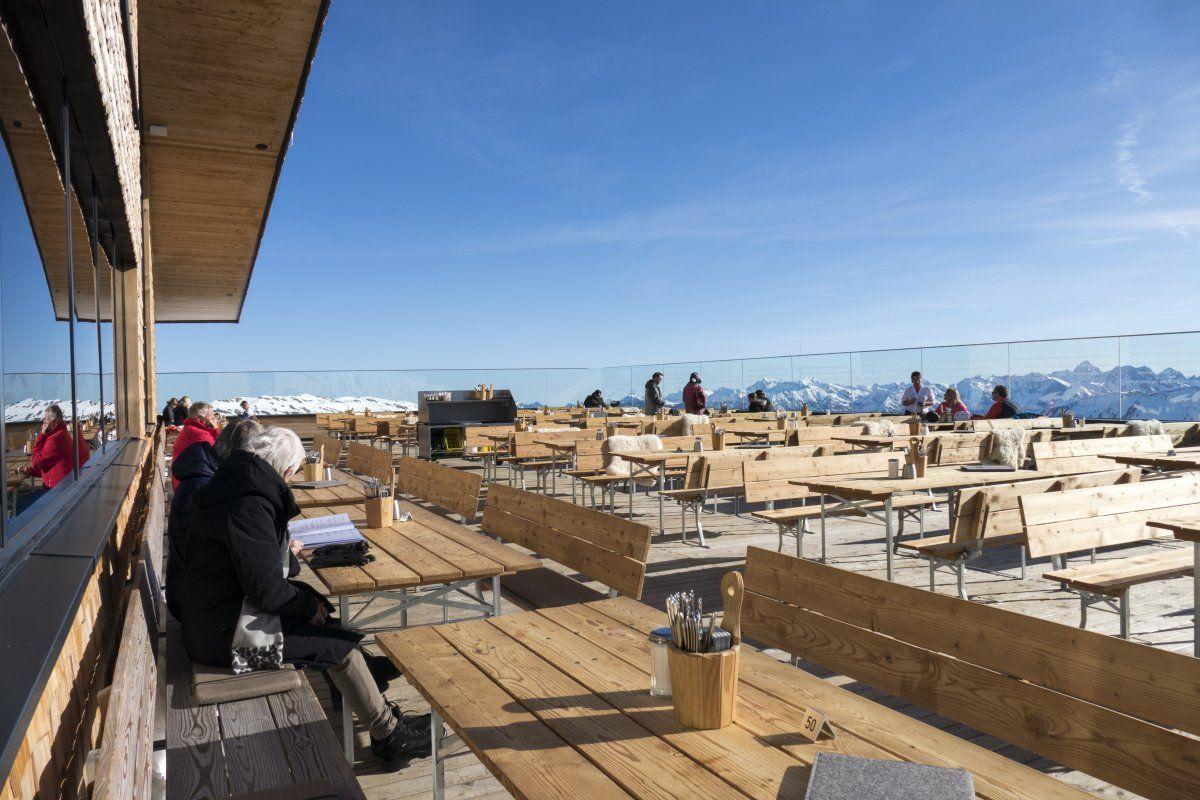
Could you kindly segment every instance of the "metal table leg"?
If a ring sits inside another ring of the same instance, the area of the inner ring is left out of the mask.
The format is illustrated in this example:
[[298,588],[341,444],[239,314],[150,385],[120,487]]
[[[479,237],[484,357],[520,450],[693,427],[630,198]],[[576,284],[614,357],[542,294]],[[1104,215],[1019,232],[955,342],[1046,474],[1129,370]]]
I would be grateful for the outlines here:
[[664,498],[665,482],[666,462],[659,465],[658,486],[658,500],[659,522],[659,536],[665,534],[664,511]]
[[445,795],[444,774],[444,761],[440,752],[444,733],[444,723],[435,707],[431,711],[431,746],[432,768],[432,795],[435,800],[444,800]]
[[[1193,588],[1194,590],[1194,656],[1200,659],[1200,573],[1197,573],[1194,566]],[[1200,565],[1200,541],[1193,542],[1194,552],[1194,565]]]
[[500,576],[498,575],[492,577],[492,615],[498,617],[501,613],[501,585]]
[[892,513],[893,509],[893,495],[889,493],[884,502],[884,520],[886,552],[886,572],[888,581],[892,581],[894,577],[893,570],[893,541],[894,537]]

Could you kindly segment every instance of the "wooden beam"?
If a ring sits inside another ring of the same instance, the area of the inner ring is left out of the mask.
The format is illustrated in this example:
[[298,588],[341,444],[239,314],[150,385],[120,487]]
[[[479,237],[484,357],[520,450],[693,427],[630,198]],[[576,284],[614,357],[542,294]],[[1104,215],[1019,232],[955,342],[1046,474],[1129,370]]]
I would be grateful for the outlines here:
[[118,333],[116,346],[115,383],[120,387],[119,396],[122,402],[117,406],[117,426],[119,435],[142,439],[146,434],[145,396],[146,392],[145,363],[144,309],[141,271],[136,269],[116,273],[116,279],[119,298],[117,319],[114,328]]
[[143,243],[142,241],[143,273],[142,283],[144,334],[144,419],[148,423],[156,419],[158,406],[156,394],[155,306],[155,293],[149,198],[142,198],[141,205]]

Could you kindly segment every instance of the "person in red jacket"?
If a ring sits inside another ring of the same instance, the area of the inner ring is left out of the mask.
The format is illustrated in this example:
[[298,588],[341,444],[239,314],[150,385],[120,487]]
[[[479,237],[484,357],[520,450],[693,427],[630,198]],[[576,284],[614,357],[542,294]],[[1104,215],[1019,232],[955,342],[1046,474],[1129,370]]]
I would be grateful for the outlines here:
[[[211,446],[215,445],[219,431],[216,425],[217,420],[211,404],[199,401],[190,405],[187,418],[184,422],[181,430],[174,442],[172,450],[172,460],[176,459],[190,446],[199,442],[205,442]],[[178,489],[179,481],[173,477],[173,488]]]
[[[35,477],[40,477],[46,490],[52,489],[73,472],[73,461],[71,443],[72,437],[65,423],[61,407],[56,404],[51,404],[45,409],[43,424],[34,444],[29,465],[22,468],[22,472]],[[86,441],[76,433],[75,440],[80,467],[86,462],[90,454]],[[25,507],[37,497],[31,497],[21,505]],[[38,496],[45,492],[37,492]]]
[[704,414],[706,410],[706,397],[702,388],[700,374],[693,372],[690,376],[688,383],[683,389],[682,393],[685,412],[691,414]]

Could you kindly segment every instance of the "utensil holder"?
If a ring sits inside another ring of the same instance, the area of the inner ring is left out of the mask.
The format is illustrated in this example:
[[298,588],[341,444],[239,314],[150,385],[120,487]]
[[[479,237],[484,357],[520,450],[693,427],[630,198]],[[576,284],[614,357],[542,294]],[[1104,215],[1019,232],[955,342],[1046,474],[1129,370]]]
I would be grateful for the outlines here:
[[729,725],[733,720],[737,697],[740,644],[720,653],[689,653],[672,646],[667,650],[673,703],[676,719],[685,727],[696,729],[717,729]]
[[393,522],[393,499],[389,496],[379,498],[364,498],[367,528],[388,528]]
[[323,464],[319,463],[313,463],[305,462],[302,466],[302,477],[305,482],[314,482],[322,480],[324,475]]

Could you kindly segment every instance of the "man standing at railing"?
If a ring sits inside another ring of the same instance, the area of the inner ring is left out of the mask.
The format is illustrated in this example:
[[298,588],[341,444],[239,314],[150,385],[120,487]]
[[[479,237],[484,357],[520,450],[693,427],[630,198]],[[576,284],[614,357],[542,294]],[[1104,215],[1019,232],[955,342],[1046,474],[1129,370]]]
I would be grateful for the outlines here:
[[701,376],[694,371],[690,376],[689,381],[682,391],[685,413],[701,415],[706,413],[706,396],[701,385]]
[[651,416],[656,414],[666,406],[661,389],[661,384],[663,380],[663,373],[659,372],[655,372],[649,380],[645,383],[644,408],[644,414]]

